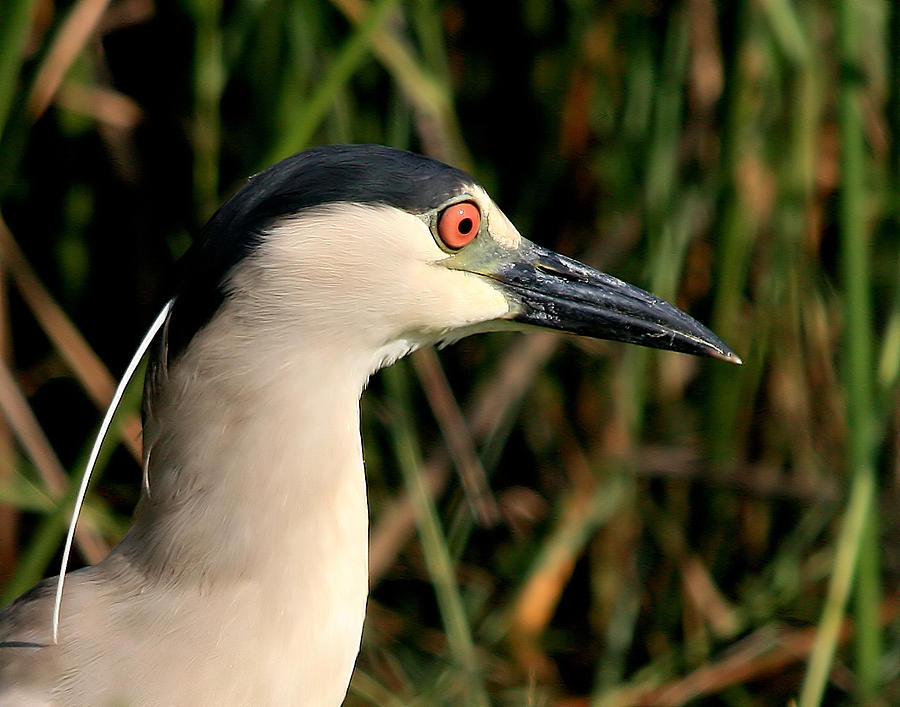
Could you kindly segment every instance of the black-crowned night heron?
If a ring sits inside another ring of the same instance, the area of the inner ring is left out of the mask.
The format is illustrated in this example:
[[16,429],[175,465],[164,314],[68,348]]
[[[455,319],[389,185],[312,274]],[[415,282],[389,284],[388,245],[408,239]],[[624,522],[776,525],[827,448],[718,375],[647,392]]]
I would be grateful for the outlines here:
[[257,175],[212,217],[192,255],[186,279],[152,347],[144,397],[144,441],[147,481],[129,532],[104,562],[68,575],[56,643],[51,628],[54,580],[42,583],[0,614],[0,705],[339,705],[344,698],[358,651],[367,597],[367,504],[359,426],[358,400],[369,375],[418,348],[489,330],[536,326],[740,362],[721,340],[683,312],[640,289],[525,240],[471,176],[428,158],[378,146],[331,146],[298,154]]

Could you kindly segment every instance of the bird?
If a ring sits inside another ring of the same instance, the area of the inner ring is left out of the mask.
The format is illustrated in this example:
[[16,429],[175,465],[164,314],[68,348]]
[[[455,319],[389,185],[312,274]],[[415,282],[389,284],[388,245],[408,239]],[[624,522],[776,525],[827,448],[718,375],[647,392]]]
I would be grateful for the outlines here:
[[334,145],[309,148],[251,177],[208,221],[188,255],[182,280],[151,343],[142,406],[145,479],[130,529],[102,562],[67,574],[57,634],[51,628],[55,579],[45,580],[0,613],[0,705],[268,705],[335,706],[344,701],[360,645],[368,592],[368,512],[359,419],[359,400],[371,375],[421,347],[447,344],[474,333],[500,330],[549,329],[741,363],[739,357],[710,330],[676,307],[633,285],[526,240],[472,175],[425,156],[379,145]]

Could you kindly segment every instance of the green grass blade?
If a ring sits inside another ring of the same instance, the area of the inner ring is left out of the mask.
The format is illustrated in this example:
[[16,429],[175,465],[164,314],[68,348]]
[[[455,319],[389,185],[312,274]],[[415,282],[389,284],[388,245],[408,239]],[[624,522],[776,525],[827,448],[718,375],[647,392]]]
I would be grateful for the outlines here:
[[2,137],[14,96],[19,86],[18,76],[23,60],[24,49],[29,36],[29,30],[34,10],[37,4],[35,0],[11,0],[0,5],[0,140]]
[[481,665],[476,652],[449,549],[434,503],[421,478],[421,457],[413,421],[406,369],[404,365],[393,365],[382,372],[384,383],[393,405],[392,437],[396,455],[407,489],[413,501],[421,544],[429,574],[433,582],[451,654],[465,673],[466,704],[474,707],[490,705],[481,676]]
[[879,619],[880,591],[877,508],[873,503],[876,487],[874,456],[873,357],[869,236],[866,221],[866,180],[860,21],[860,6],[851,0],[843,0],[839,5],[837,28],[842,72],[839,95],[838,112],[841,141],[841,165],[839,217],[844,295],[845,342],[843,371],[848,421],[847,456],[852,483],[846,518],[839,537],[834,569],[819,631],[801,696],[800,707],[809,707],[820,704],[830,668],[847,599],[856,573],[855,630],[854,634],[858,699],[868,703],[876,692],[881,639]]
[[398,5],[398,0],[379,0],[372,4],[367,14],[354,33],[344,44],[328,70],[318,83],[317,87],[305,104],[293,124],[282,132],[275,145],[265,158],[266,165],[307,147],[326,115],[336,97],[369,54],[372,41],[390,13]]
[[221,24],[222,7],[221,0],[194,0],[190,5],[196,25],[194,63],[194,101],[193,134],[194,162],[193,166],[195,201],[198,220],[203,221],[215,210],[218,202],[219,176],[219,157],[221,138],[220,102],[225,83],[225,73]]

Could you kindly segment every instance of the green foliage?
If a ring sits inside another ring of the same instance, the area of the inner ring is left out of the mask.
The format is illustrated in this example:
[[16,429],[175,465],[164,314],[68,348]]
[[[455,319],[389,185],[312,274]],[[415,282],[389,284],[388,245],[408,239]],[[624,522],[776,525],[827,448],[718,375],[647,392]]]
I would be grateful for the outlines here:
[[[0,5],[0,315],[4,363],[15,385],[0,390],[0,576],[7,598],[56,568],[54,554],[73,492],[51,472],[57,458],[76,484],[111,379],[80,343],[79,331],[117,372],[175,283],[175,257],[213,209],[247,176],[290,152],[325,142],[377,142],[415,149],[473,171],[527,237],[650,288],[710,324],[745,360],[743,369],[684,356],[541,334],[483,336],[441,352],[441,368],[426,354],[374,381],[362,404],[370,490],[373,590],[363,649],[347,705],[496,705],[773,704],[896,703],[900,694],[896,602],[900,543],[896,472],[897,381],[900,370],[900,8],[894,3],[806,0],[556,2],[495,3],[376,0],[237,0],[233,2],[113,3],[98,17],[88,3],[11,0]],[[89,500],[80,552],[82,561],[116,540],[140,488],[140,467],[123,450],[108,450],[106,471]],[[121,413],[120,436],[136,454],[136,394]],[[29,263],[78,328],[53,308]]]

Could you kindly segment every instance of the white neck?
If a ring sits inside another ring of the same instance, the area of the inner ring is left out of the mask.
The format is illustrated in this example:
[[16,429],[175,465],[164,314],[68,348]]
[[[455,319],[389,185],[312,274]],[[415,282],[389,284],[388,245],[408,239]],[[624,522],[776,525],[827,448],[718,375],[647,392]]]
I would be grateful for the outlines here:
[[[177,585],[184,602],[196,598],[197,607],[180,613],[180,620],[192,622],[193,641],[204,623],[217,627],[208,636],[228,666],[248,650],[247,637],[253,635],[254,680],[266,682],[265,688],[254,683],[255,703],[266,703],[257,690],[278,686],[272,701],[287,704],[340,704],[359,648],[367,593],[367,503],[359,430],[358,400],[367,373],[365,357],[312,340],[287,359],[281,351],[267,360],[251,345],[217,338],[215,321],[172,369],[154,412],[166,427],[148,426],[149,462],[149,494],[141,499],[132,529],[117,550],[153,584]],[[234,331],[235,322],[225,322],[221,331]],[[310,699],[320,689],[320,699]]]

